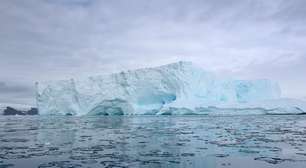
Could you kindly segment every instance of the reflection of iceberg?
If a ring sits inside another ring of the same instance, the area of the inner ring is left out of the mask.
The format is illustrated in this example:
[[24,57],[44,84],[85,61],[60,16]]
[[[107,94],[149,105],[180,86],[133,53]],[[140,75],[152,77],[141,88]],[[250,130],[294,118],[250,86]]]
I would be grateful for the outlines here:
[[188,62],[180,62],[153,68],[148,68],[129,71],[107,75],[90,77],[85,79],[76,79],[37,83],[37,102],[39,110],[41,114],[62,114],[83,115],[87,114],[96,115],[112,115],[153,114],[210,114],[221,109],[226,112],[241,112],[246,113],[251,112],[256,114],[258,110],[261,113],[271,112],[276,114],[280,109],[282,113],[293,112],[298,113],[306,111],[306,103],[302,101],[289,99],[280,99],[280,90],[277,83],[267,80],[245,80],[221,79],[214,75],[199,68]]

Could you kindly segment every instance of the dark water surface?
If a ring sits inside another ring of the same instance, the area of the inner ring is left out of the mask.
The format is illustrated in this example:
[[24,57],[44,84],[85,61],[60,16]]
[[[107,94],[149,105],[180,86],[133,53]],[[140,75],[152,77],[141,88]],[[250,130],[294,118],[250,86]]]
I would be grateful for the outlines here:
[[153,167],[171,167],[232,168],[306,168],[306,116],[273,116],[255,115],[253,116],[225,116],[221,117],[211,116],[142,116],[76,117],[24,116],[20,117],[12,116],[0,116],[0,168],[7,167],[38,167],[42,168],[57,167]]

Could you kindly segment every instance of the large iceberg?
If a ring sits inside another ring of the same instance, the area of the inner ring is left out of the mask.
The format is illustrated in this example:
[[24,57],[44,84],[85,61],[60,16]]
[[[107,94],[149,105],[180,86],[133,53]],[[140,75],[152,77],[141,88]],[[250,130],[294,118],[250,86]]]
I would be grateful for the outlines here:
[[147,114],[157,115],[168,114],[228,114],[273,113],[304,113],[306,106],[304,101],[280,98],[281,93],[279,85],[275,82],[266,79],[258,80],[240,80],[229,78],[221,78],[196,66],[189,62],[178,62],[172,64],[151,68],[147,68],[122,72],[106,75],[94,76],[83,79],[74,79],[36,83],[37,93],[37,104],[40,114],[92,115],[124,115]]

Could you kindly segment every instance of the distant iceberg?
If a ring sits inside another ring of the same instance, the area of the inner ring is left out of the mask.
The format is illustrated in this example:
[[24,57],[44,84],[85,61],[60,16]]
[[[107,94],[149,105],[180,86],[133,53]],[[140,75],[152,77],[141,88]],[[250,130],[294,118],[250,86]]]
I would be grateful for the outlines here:
[[29,105],[23,104],[7,103],[0,103],[0,115],[34,115],[38,114],[38,112],[37,108],[33,107]]
[[96,76],[89,77],[85,79],[75,79],[36,83],[37,97],[36,97],[39,114],[70,115],[171,115],[202,114],[204,115],[235,114],[303,114],[306,110],[306,101],[291,99],[280,99],[281,93],[279,85],[275,82],[266,79],[258,80],[249,80],[225,79],[219,77],[196,66],[189,62],[179,62],[153,68],[147,68],[106,75]]

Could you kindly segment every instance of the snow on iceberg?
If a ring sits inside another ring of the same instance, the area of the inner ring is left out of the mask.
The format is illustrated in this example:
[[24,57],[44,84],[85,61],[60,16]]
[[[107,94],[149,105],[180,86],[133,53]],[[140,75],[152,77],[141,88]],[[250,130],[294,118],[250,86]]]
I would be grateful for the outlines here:
[[278,111],[277,109],[284,109],[289,113],[293,108],[303,113],[306,108],[304,101],[295,100],[285,101],[290,103],[288,104],[284,103],[280,98],[280,89],[277,83],[267,80],[245,80],[223,79],[194,65],[189,62],[179,62],[153,68],[147,68],[106,75],[96,76],[89,77],[85,79],[75,79],[56,81],[36,83],[37,93],[37,104],[40,114],[98,115],[109,115],[160,114],[211,114],[223,112],[229,114],[234,112],[249,113],[260,111],[262,113]]

